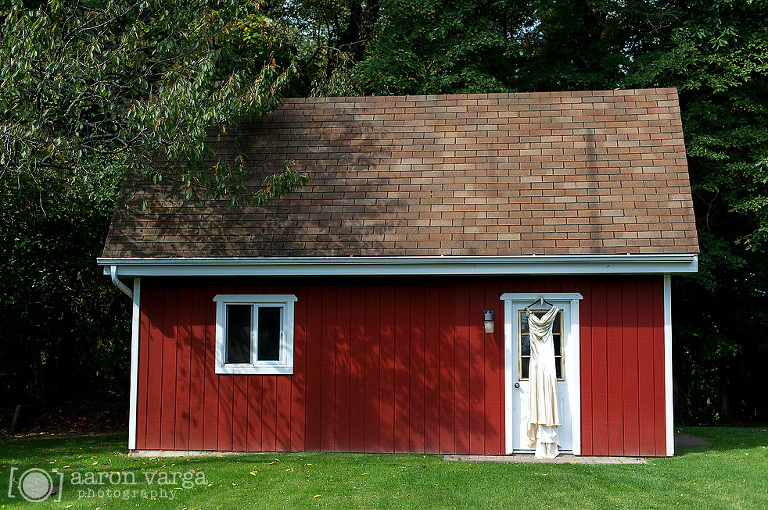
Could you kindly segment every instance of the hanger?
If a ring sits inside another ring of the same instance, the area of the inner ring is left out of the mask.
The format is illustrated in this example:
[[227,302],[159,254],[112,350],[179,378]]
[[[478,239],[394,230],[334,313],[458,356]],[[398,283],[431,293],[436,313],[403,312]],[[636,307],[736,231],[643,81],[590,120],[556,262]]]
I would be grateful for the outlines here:
[[530,311],[530,307],[531,307],[538,304],[540,306],[544,306],[544,304],[551,306],[549,307],[553,307],[556,306],[543,298],[543,295],[539,295],[538,299],[535,300],[531,303],[525,307],[525,309]]

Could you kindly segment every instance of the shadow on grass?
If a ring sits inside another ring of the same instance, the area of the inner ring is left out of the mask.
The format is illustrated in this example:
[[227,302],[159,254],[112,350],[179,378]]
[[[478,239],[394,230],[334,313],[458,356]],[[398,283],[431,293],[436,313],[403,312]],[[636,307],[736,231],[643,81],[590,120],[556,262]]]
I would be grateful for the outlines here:
[[[160,508],[309,508],[518,508],[522,501],[527,508],[768,508],[768,493],[765,476],[768,459],[768,430],[763,427],[684,427],[679,432],[712,441],[713,445],[682,448],[682,457],[650,459],[648,465],[538,465],[443,462],[441,456],[405,454],[388,455],[329,453],[277,453],[165,458],[128,456],[126,434],[40,439],[17,439],[0,444],[0,508],[83,508],[129,506]],[[41,503],[24,501],[21,491],[22,477],[33,470],[64,474],[62,490]],[[164,490],[174,498],[131,493],[127,500],[109,501],[98,492],[116,489],[136,491]],[[159,482],[164,475],[179,475],[190,472],[204,476],[203,484],[186,487],[174,482]],[[114,483],[112,477],[129,473],[135,473],[135,482]],[[104,483],[80,481],[89,474],[109,476]]]
[[55,452],[61,455],[82,453],[84,451],[95,450],[101,453],[105,451],[127,454],[127,433],[105,433],[99,434],[43,436],[9,437],[0,442],[0,461],[12,458],[34,458],[42,452]]
[[[675,447],[676,457],[692,453],[711,451],[719,451],[738,450],[768,447],[768,426],[760,427],[744,427],[703,426],[699,427],[676,427],[676,443]],[[683,436],[678,440],[678,435]]]
[[[115,455],[125,458],[128,463],[132,457],[128,456],[126,433],[108,433],[104,434],[20,437],[6,438],[0,442],[0,462],[25,462],[32,461],[40,456],[75,456],[85,453]],[[726,452],[730,450],[742,450],[768,448],[768,426],[758,427],[687,426],[675,428],[675,456],[679,457],[694,453],[713,451]],[[242,452],[250,461],[256,464],[272,462],[275,455],[284,455],[284,452],[266,452],[262,453]],[[221,457],[214,455],[210,457],[177,457],[178,461],[184,459],[203,465],[209,460],[216,461]],[[148,455],[144,460],[162,462],[162,459]],[[314,453],[303,452],[296,455],[317,455]],[[239,455],[234,454],[232,460],[239,460]]]

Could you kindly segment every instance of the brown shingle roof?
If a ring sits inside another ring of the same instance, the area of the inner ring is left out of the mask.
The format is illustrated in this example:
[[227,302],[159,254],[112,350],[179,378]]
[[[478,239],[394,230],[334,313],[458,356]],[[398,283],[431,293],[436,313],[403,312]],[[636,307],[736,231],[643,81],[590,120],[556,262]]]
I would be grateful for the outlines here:
[[[231,210],[226,202],[209,200],[203,205],[187,205],[174,212],[157,187],[143,183],[131,201],[134,211],[126,218],[123,201],[118,204],[103,253],[103,257],[220,257],[485,255],[620,254],[698,253],[698,248],[677,94],[674,89],[505,94],[287,99],[280,109],[263,117],[244,120],[237,128],[228,130],[220,148],[232,154],[243,152],[257,184],[263,171],[279,171],[287,162],[310,174],[310,183],[299,191],[262,206]],[[139,205],[146,200],[150,207],[143,211]]]

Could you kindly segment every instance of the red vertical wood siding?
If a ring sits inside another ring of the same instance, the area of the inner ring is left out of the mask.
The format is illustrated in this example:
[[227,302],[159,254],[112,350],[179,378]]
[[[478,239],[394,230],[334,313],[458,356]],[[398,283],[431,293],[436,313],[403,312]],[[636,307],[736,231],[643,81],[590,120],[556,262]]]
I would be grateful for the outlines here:
[[[176,352],[177,373],[175,393],[175,422],[174,429],[175,433],[174,448],[189,449],[190,409],[192,408],[190,404],[191,362],[191,343],[181,341],[178,345]],[[191,337],[191,323],[192,293],[186,292],[180,294],[177,312],[177,327],[174,338],[178,339]]]
[[[165,304],[165,293],[162,288],[151,294],[152,305],[150,317],[150,325],[148,329],[150,341],[148,343],[147,356],[144,361],[147,365],[147,378],[145,387],[146,395],[146,435],[145,443],[147,449],[160,449],[161,416],[162,378],[164,374],[163,357],[163,324]],[[168,377],[176,377],[168,370]]]
[[[500,295],[505,292],[580,292],[584,297],[580,304],[581,410],[582,453],[588,455],[665,455],[663,277],[637,277],[457,278],[269,280],[205,280],[144,279],[142,283],[137,414],[137,448],[273,451],[340,451],[502,454],[505,445],[503,311]],[[234,292],[296,294],[293,376],[219,375],[214,374],[215,324],[215,294]],[[496,333],[484,334],[481,311],[485,309],[496,310]]]
[[215,450],[220,448],[217,440],[218,432],[219,379],[223,379],[215,374],[215,323],[216,309],[210,305],[210,299],[218,292],[210,287],[206,287],[206,293],[201,304],[204,308],[205,312],[204,340],[205,344],[204,355],[204,378],[203,433],[203,450]]
[[425,390],[426,362],[425,339],[425,289],[421,285],[413,289],[411,293],[411,304],[409,317],[410,321],[408,328],[410,339],[409,374],[409,412],[408,416],[409,424],[409,451],[416,452],[425,451],[425,409],[426,397]]
[[580,309],[581,356],[582,455],[626,455],[665,456],[666,442],[664,359],[663,276],[641,277],[594,278],[578,287],[577,291],[584,296]]
[[[306,375],[304,391],[307,396],[304,406],[305,410],[306,450],[314,451],[321,450],[321,438],[320,419],[324,410],[321,402],[322,366],[322,343],[321,336],[322,326],[321,313],[317,313],[323,298],[322,288],[314,286],[306,291],[307,311],[303,321],[296,320],[296,330],[301,330],[302,321],[306,326],[306,343],[305,347],[308,356],[301,362],[306,362]],[[298,383],[296,361],[296,354],[294,360],[294,373],[291,377],[295,388]],[[298,339],[294,337],[294,350]],[[295,314],[299,311],[297,306]]]
[[[424,380],[425,384],[424,403],[424,437],[425,442],[424,451],[428,453],[435,453],[440,451],[439,442],[439,421],[440,417],[439,394],[440,358],[439,330],[440,312],[439,304],[440,288],[435,285],[425,287],[425,304],[424,329],[425,333],[424,344]],[[503,363],[500,364],[503,372]]]
[[454,426],[455,406],[454,381],[455,383],[454,356],[454,351],[456,347],[456,333],[454,319],[455,288],[445,283],[440,290],[439,313],[439,337],[432,340],[438,343],[439,355],[439,391],[438,395],[440,410],[439,420],[437,424],[439,431],[439,442],[437,451],[444,453],[453,453],[455,449],[455,431]]
[[471,284],[467,281],[457,283],[454,304],[454,340],[453,355],[454,359],[453,378],[453,393],[452,402],[453,411],[454,451],[469,451],[470,407],[469,361],[470,353],[470,322],[469,318],[470,306],[469,293]]
[[[307,324],[294,328],[294,373],[291,378],[285,378],[285,384],[289,386],[291,391],[290,414],[287,419],[290,423],[290,446],[286,449],[294,451],[306,450],[308,445],[306,425],[307,399],[307,373],[308,367]],[[300,317],[308,317],[307,298],[303,301],[295,303],[295,314]],[[296,290],[300,295],[307,296],[307,291],[303,286]]]
[[[483,370],[484,406],[483,412],[485,417],[483,440],[486,451],[503,451],[505,441],[503,424],[505,419],[504,406],[504,393],[505,373],[503,364],[489,361],[490,360],[504,360],[504,348],[502,327],[503,319],[501,304],[487,308],[495,310],[495,331],[492,342],[484,342]],[[498,281],[490,280],[485,287],[485,305],[494,303],[494,298],[502,294],[500,285]],[[502,425],[497,428],[497,423]]]
[[411,288],[401,285],[396,287],[395,304],[394,352],[395,359],[394,368],[394,429],[402,431],[393,433],[393,443],[395,451],[410,451],[410,433],[409,414],[410,408],[409,404],[411,391],[409,374],[410,370],[410,298]]
[[608,299],[606,309],[606,361],[607,383],[607,418],[608,452],[620,451],[624,441],[624,415],[623,410],[625,403],[623,399],[623,391],[624,381],[622,375],[623,338],[624,330],[622,326],[624,320],[621,281],[613,279],[609,281],[607,287]]
[[365,451],[365,415],[363,411],[365,407],[365,375],[366,333],[365,287],[356,287],[351,297],[350,310],[351,341],[350,346],[350,392],[349,439],[348,450],[353,451]]
[[204,406],[205,370],[206,363],[205,358],[206,345],[205,338],[205,324],[207,304],[204,300],[206,296],[205,288],[198,287],[192,290],[192,298],[190,310],[190,320],[191,324],[190,335],[191,352],[190,377],[190,395],[188,415],[189,419],[189,441],[188,445],[190,450],[200,450],[204,448],[204,432],[203,415],[200,411]]

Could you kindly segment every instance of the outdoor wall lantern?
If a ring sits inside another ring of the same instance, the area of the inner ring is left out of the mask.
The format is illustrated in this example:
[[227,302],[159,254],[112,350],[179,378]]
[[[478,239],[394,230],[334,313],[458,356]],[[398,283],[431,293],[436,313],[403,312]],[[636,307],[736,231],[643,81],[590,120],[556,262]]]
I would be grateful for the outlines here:
[[494,310],[483,310],[484,322],[485,333],[494,333]]

